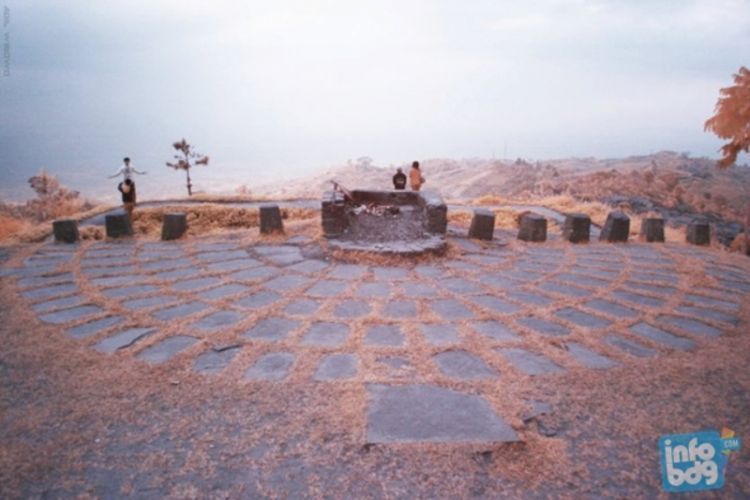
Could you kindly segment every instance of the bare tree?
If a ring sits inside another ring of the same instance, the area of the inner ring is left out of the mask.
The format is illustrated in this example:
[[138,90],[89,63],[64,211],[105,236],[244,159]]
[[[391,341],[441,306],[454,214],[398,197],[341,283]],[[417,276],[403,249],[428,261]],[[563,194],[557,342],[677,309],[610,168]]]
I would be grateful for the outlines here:
[[176,170],[184,170],[186,173],[186,178],[188,194],[190,197],[192,194],[192,187],[190,175],[190,169],[195,165],[207,165],[209,161],[209,157],[198,153],[192,150],[192,146],[183,138],[172,145],[175,150],[180,153],[174,155],[175,163],[166,162],[167,166]]
[[[719,137],[729,141],[721,147],[722,157],[716,165],[721,168],[731,167],[735,163],[740,152],[748,152],[750,148],[750,70],[743,66],[734,76],[734,85],[720,89],[720,95],[715,108],[715,114],[705,122],[704,127],[706,131],[711,131]],[[742,251],[747,255],[750,242],[750,205],[749,203],[745,223],[745,234]]]

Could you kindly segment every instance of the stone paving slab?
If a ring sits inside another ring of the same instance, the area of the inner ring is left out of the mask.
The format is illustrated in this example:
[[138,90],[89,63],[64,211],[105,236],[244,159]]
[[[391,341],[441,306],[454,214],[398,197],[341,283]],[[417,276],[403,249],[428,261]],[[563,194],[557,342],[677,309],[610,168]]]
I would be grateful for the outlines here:
[[156,318],[163,321],[178,320],[206,310],[210,306],[198,301],[194,301],[180,304],[156,311],[151,315]]
[[191,336],[177,335],[168,338],[160,342],[141,351],[135,358],[153,364],[159,364],[168,361],[181,352],[196,343],[198,339]]
[[335,347],[344,344],[350,332],[349,327],[345,324],[341,323],[323,322],[314,322],[302,338],[302,344],[314,346]]
[[400,284],[403,294],[411,298],[433,298],[439,296],[434,286],[419,282],[405,282]]
[[551,298],[542,294],[519,290],[510,289],[505,293],[508,297],[517,301],[523,304],[527,304],[544,307],[551,305],[555,301]]
[[659,308],[664,306],[665,300],[637,293],[625,291],[626,290],[617,290],[611,293],[617,299],[641,307]]
[[131,328],[117,333],[100,341],[93,346],[96,351],[111,354],[118,350],[126,348],[134,344],[140,340],[153,333],[156,329],[148,328]]
[[513,314],[519,311],[521,309],[514,304],[492,295],[480,295],[478,296],[471,297],[470,301],[474,304],[484,309],[496,314]]
[[240,346],[236,346],[218,350],[212,348],[198,356],[195,361],[193,367],[196,372],[208,374],[215,374],[220,372],[229,365],[240,350]]
[[299,328],[301,324],[299,321],[280,317],[271,317],[259,321],[252,327],[243,334],[244,337],[252,340],[279,341],[289,336],[291,332]]
[[660,325],[667,325],[695,336],[706,338],[715,338],[720,336],[722,332],[718,329],[696,320],[676,316],[666,315],[661,315],[657,317],[657,323]]
[[555,293],[566,296],[581,297],[586,297],[591,295],[591,291],[569,284],[552,281],[546,281],[537,286],[543,291]]
[[364,341],[365,345],[395,347],[404,345],[405,339],[404,335],[400,328],[396,325],[388,325],[383,324],[379,325],[371,325],[367,330]]
[[735,311],[739,309],[739,304],[733,301],[714,298],[706,295],[692,294],[685,294],[683,299],[693,304],[705,306],[717,307],[729,310]]
[[693,349],[695,347],[695,343],[689,339],[673,335],[644,322],[640,322],[629,327],[630,332],[663,345],[667,347],[685,351]]
[[530,375],[543,375],[550,374],[561,373],[565,370],[544,356],[519,348],[501,348],[496,350],[505,357],[515,368],[524,373]]
[[[325,270],[330,266],[327,262],[320,260],[314,260],[305,260],[293,265],[287,267],[288,272],[289,271],[305,274],[317,275]],[[343,280],[347,277],[342,276]]]
[[357,373],[358,359],[354,354],[331,354],[322,358],[317,368],[313,378],[316,381],[323,381],[349,379],[355,377]]
[[193,267],[194,265],[193,261],[188,258],[179,258],[177,259],[173,259],[163,260],[141,264],[141,269],[148,271],[164,271],[178,269],[178,268]]
[[332,270],[328,273],[328,277],[337,279],[354,280],[362,278],[368,271],[368,266],[348,264],[335,264]]
[[102,293],[105,296],[112,299],[130,297],[155,293],[159,291],[159,288],[153,285],[144,284],[146,285],[136,285],[105,289]]
[[498,321],[478,321],[471,323],[472,328],[478,333],[483,336],[498,342],[514,342],[522,339],[508,326]]
[[566,346],[570,355],[578,362],[585,367],[593,369],[607,369],[616,366],[618,363],[603,355],[596,352],[581,344],[574,342],[567,342]]
[[592,329],[599,329],[611,325],[612,321],[584,312],[573,307],[569,307],[558,310],[555,314],[558,318],[564,319],[581,327]]
[[79,340],[94,336],[105,330],[122,323],[125,319],[120,316],[109,316],[73,327],[66,330],[66,335]]
[[440,300],[435,300],[430,302],[430,308],[438,315],[447,320],[455,320],[468,319],[474,317],[474,315],[466,306],[454,299],[444,299]]
[[246,257],[242,259],[232,260],[211,263],[204,267],[211,272],[227,272],[243,270],[260,266],[262,263],[250,258]]
[[284,275],[265,282],[262,286],[266,289],[284,293],[290,291],[302,288],[304,286],[308,285],[314,281],[306,277],[295,275]]
[[393,281],[402,280],[406,279],[409,275],[409,271],[407,269],[398,267],[376,267],[372,269],[372,271],[375,279],[381,281]]
[[374,283],[363,283],[355,290],[355,296],[365,298],[382,298],[387,297],[392,293],[392,288],[390,284],[382,282],[376,282]]
[[21,289],[28,289],[37,287],[53,285],[65,283],[72,283],[75,278],[72,272],[55,273],[53,275],[22,278],[17,281],[17,286]]
[[348,282],[341,280],[322,280],[317,283],[307,290],[306,294],[312,297],[326,298],[337,297],[343,294],[348,286]]
[[199,273],[193,268],[184,268],[170,271],[166,271],[153,274],[152,277],[157,280],[164,281],[169,281],[192,278],[199,278]]
[[464,380],[487,379],[498,377],[496,371],[491,368],[480,358],[464,350],[452,350],[450,351],[444,351],[432,357],[434,361],[445,376],[452,378]]
[[282,299],[281,295],[272,291],[264,290],[235,301],[235,306],[251,309],[259,309],[270,305]]
[[224,328],[228,328],[239,322],[243,319],[243,315],[235,311],[219,311],[217,312],[206,316],[191,324],[189,328],[195,328],[201,330],[215,330]]
[[276,352],[267,354],[258,359],[245,373],[245,378],[249,380],[266,380],[277,381],[286,378],[295,359],[294,354],[289,352]]
[[249,257],[248,253],[242,250],[227,250],[223,251],[220,251],[201,253],[196,254],[195,256],[199,261],[206,262],[214,262],[234,260],[246,260],[253,263],[255,265],[261,265],[261,262],[258,261]]
[[309,316],[317,312],[322,307],[322,302],[317,300],[309,299],[298,299],[292,301],[285,307],[284,312],[290,315],[305,316]]
[[420,324],[421,331],[427,343],[434,345],[446,345],[460,343],[460,338],[458,332],[455,326],[443,323],[436,324]]
[[34,289],[22,292],[21,295],[28,300],[36,301],[69,295],[78,292],[78,286],[73,283],[63,283]]
[[86,298],[80,295],[71,296],[49,300],[33,304],[31,308],[34,312],[39,313],[47,312],[65,308],[69,308],[81,305],[87,302]]
[[221,279],[214,277],[200,277],[176,282],[171,285],[171,288],[178,291],[192,291],[206,288],[217,285],[223,281]]
[[517,322],[521,325],[543,336],[551,336],[555,337],[568,335],[570,331],[567,327],[547,320],[531,316],[518,319]]
[[248,292],[250,288],[246,286],[238,284],[227,284],[205,291],[200,294],[201,298],[209,300],[221,300]]
[[418,305],[415,301],[409,300],[391,300],[384,305],[382,309],[382,313],[385,317],[392,318],[415,318],[418,314]]
[[66,309],[42,315],[38,318],[41,320],[48,323],[59,324],[80,320],[86,317],[101,313],[104,311],[96,305],[82,305],[70,309]]
[[138,310],[148,309],[173,303],[179,300],[178,297],[171,295],[157,295],[159,296],[129,300],[122,303],[123,306],[129,309]]
[[617,303],[602,299],[593,299],[583,304],[585,307],[613,316],[620,318],[633,318],[637,317],[639,313],[635,310],[621,305]]
[[518,437],[511,427],[500,418],[483,398],[435,386],[422,385],[393,386],[374,384],[367,385],[371,400],[367,414],[367,441],[371,443],[437,442],[504,442],[517,441]]
[[731,325],[735,325],[739,323],[739,319],[737,316],[724,312],[695,306],[685,305],[681,305],[677,307],[676,312],[687,315],[720,322],[727,323]]
[[279,273],[275,268],[264,266],[260,266],[247,269],[243,269],[230,274],[228,277],[233,280],[237,281],[255,283],[261,282],[271,278]]
[[367,315],[372,311],[372,307],[367,301],[361,300],[354,300],[350,299],[342,302],[337,305],[334,310],[334,315],[338,318],[358,318]]
[[604,338],[604,342],[618,348],[627,353],[637,357],[652,357],[657,355],[656,351],[636,342],[614,335],[609,335]]

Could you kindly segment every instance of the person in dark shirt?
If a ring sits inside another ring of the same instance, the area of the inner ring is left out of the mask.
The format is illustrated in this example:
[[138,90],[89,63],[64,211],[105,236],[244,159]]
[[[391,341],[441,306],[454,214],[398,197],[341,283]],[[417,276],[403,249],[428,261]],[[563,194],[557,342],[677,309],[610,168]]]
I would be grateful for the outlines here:
[[118,185],[118,190],[122,193],[122,197],[123,207],[131,221],[134,208],[136,201],[136,196],[135,185],[131,179],[126,178],[125,180]]
[[401,168],[397,168],[397,172],[393,177],[393,182],[395,190],[404,190],[406,186],[407,181],[407,177],[403,172]]

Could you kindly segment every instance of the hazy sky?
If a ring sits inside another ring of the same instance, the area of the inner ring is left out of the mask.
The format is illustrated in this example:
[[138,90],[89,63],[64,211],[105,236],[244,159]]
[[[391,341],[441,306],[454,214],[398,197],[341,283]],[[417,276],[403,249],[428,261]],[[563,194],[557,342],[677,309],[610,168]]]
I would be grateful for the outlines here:
[[196,172],[196,183],[207,188],[218,177],[251,185],[261,178],[298,175],[368,154],[379,166],[435,157],[520,157],[539,159],[573,156],[617,157],[668,149],[715,157],[720,141],[702,130],[703,121],[712,114],[719,88],[731,84],[731,76],[742,65],[750,65],[750,1],[695,0],[391,1],[307,1],[5,0],[11,15],[2,35],[9,34],[10,76],[0,76],[0,191],[3,195],[41,168],[58,174],[64,182],[83,190],[103,185],[102,176],[115,170],[126,154],[152,174],[148,183],[178,185],[183,177],[163,166],[171,156],[171,142],[184,136],[212,157],[212,165]]

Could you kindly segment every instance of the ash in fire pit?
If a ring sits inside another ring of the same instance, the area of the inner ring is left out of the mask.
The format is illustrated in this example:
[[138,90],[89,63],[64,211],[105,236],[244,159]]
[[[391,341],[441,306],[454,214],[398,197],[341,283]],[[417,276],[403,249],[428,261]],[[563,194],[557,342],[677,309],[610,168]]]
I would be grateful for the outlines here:
[[329,239],[329,246],[337,249],[399,254],[419,254],[427,252],[442,253],[445,249],[444,237],[447,223],[446,212],[446,205],[438,194],[427,191],[423,192],[346,190],[334,185],[337,189],[325,194],[322,201],[322,223],[325,236]]

